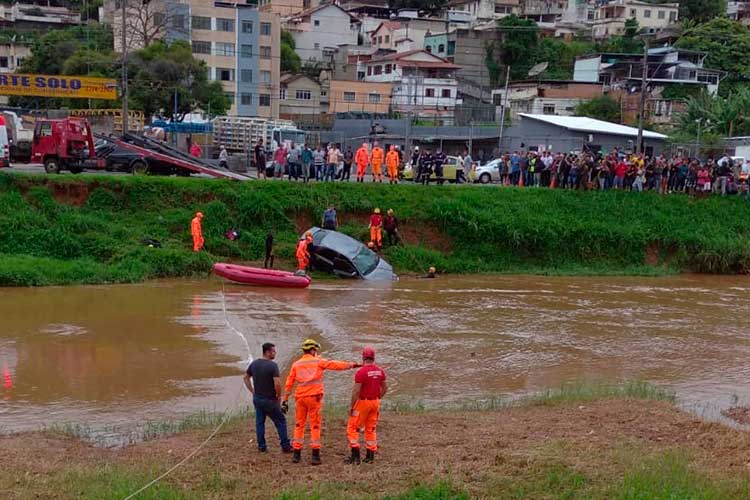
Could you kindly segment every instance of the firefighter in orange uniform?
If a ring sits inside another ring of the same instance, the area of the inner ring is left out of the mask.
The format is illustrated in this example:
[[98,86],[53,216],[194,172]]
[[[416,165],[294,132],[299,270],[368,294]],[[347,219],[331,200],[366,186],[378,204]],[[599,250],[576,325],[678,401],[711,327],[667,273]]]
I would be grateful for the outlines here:
[[199,252],[203,247],[204,243],[204,239],[202,233],[202,220],[203,216],[202,212],[197,212],[195,216],[191,222],[191,233],[193,241],[193,248],[194,252]]
[[383,178],[382,169],[383,163],[385,158],[385,154],[382,148],[375,141],[370,160],[372,166],[373,182],[378,182],[382,183]]
[[386,375],[383,369],[375,364],[375,351],[370,347],[365,347],[362,352],[363,366],[355,374],[351,399],[350,414],[347,426],[347,437],[350,445],[351,455],[345,462],[351,464],[360,464],[360,454],[359,429],[364,427],[366,454],[364,462],[369,463],[373,462],[377,447],[377,438],[376,431],[380,409],[380,399],[387,393]]
[[295,425],[292,442],[293,454],[292,462],[297,463],[301,460],[301,451],[303,446],[305,425],[309,419],[312,454],[312,466],[321,464],[320,452],[321,446],[321,434],[322,418],[321,413],[324,390],[323,381],[323,370],[345,370],[363,366],[359,364],[350,362],[327,360],[319,357],[320,344],[312,339],[306,339],[302,346],[303,356],[293,363],[285,384],[285,390],[282,406],[284,412],[288,411],[288,400],[295,382],[296,388],[294,395],[296,404],[295,413]]
[[386,155],[385,161],[387,173],[391,184],[397,183],[398,176],[399,156],[396,150],[394,145],[391,145],[389,151]]
[[370,240],[378,250],[382,247],[382,234],[383,218],[381,212],[379,208],[375,208],[370,218],[369,231],[370,229]]
[[364,182],[364,178],[369,161],[369,154],[367,144],[363,143],[361,147],[357,151],[355,155],[355,162],[357,166],[356,179],[357,182]]
[[298,271],[305,271],[308,266],[310,261],[309,246],[313,241],[313,237],[311,231],[307,231],[304,237],[299,240],[296,251],[296,255],[298,262]]

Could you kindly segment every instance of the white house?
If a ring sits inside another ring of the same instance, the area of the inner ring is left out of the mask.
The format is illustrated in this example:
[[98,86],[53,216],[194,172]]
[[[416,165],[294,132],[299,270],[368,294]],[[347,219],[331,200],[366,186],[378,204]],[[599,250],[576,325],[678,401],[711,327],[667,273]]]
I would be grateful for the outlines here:
[[325,60],[324,55],[330,55],[340,45],[357,45],[360,28],[360,21],[336,4],[326,4],[301,12],[296,15],[286,18],[284,22],[284,28],[291,33],[295,41],[295,50],[303,62],[312,59],[320,61]]
[[416,116],[439,118],[444,125],[452,124],[456,105],[462,103],[458,96],[458,84],[454,74],[459,67],[444,59],[420,49],[391,54],[374,58],[366,63],[365,81],[390,83],[394,84],[391,103],[394,110],[403,113],[412,113]]

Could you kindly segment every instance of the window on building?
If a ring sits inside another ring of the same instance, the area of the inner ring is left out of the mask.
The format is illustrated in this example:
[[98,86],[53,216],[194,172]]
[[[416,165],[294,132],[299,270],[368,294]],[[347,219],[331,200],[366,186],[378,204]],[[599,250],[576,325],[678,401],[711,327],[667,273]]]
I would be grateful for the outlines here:
[[456,42],[454,41],[448,41],[447,48],[447,55],[450,56],[455,54],[455,46]]
[[281,88],[279,94],[279,99],[282,100],[286,100],[287,98],[287,88]]
[[17,57],[16,60],[16,67],[20,67],[23,63],[24,59],[23,57]]
[[295,98],[299,100],[311,100],[312,95],[310,90],[302,89],[298,89],[295,94]]
[[241,93],[240,96],[240,101],[241,105],[245,106],[249,106],[252,105],[252,94],[250,93]]
[[384,43],[388,44],[390,41],[390,37],[389,35],[385,35],[384,39]]
[[240,81],[246,83],[252,83],[253,79],[253,73],[251,69],[241,69],[240,72]]
[[369,66],[367,68],[367,76],[371,76],[372,74],[372,68],[373,67]]
[[637,14],[637,13],[636,9],[632,8],[630,10],[630,16],[631,18],[635,18]]
[[662,10],[659,10],[657,15],[658,19],[665,19],[666,17],[666,12]]
[[320,20],[316,19],[315,21],[314,19],[314,26],[319,26],[320,24]]
[[320,48],[320,44],[316,42],[315,44],[314,42],[314,48],[315,50],[319,50]]
[[343,94],[343,100],[346,102],[354,102],[356,98],[356,93],[354,92],[346,92],[346,90]]
[[387,74],[391,74],[392,70],[392,65],[390,64],[386,64],[385,67],[385,73]]
[[260,49],[260,58],[263,59],[270,59],[271,57],[271,47],[269,46],[261,46]]
[[379,104],[381,101],[381,94],[377,93],[369,93],[368,96],[368,102],[372,104]]
[[321,90],[320,95],[322,97],[326,97],[327,95],[327,91],[323,90]]
[[241,24],[241,29],[242,33],[248,34],[252,34],[253,32],[253,21],[249,20],[243,20]]
[[435,89],[433,88],[426,88],[425,91],[425,97],[429,97],[430,98],[435,97]]
[[445,45],[443,44],[439,44],[438,49],[438,53],[442,53],[441,54],[445,52]]
[[381,65],[378,65],[374,67],[374,75],[378,75],[382,74],[383,68]]
[[227,98],[229,100],[230,106],[233,105],[234,105],[235,99],[235,94],[231,92],[225,92],[224,94]]
[[553,104],[544,104],[543,107],[543,114],[548,115],[554,115],[555,113],[555,105]]
[[217,42],[216,45],[216,55],[219,56],[231,57],[235,56],[235,43]]
[[242,58],[252,58],[253,54],[253,46],[251,45],[246,44],[242,44],[240,54]]
[[644,18],[650,18],[651,16],[651,10],[649,9],[645,9],[644,12]]
[[431,45],[427,45],[425,48],[425,50],[429,53],[433,52],[432,51],[432,47]]
[[0,68],[8,68],[8,63],[9,65],[8,58],[8,57],[0,57]]
[[265,107],[269,107],[271,104],[271,98],[270,94],[259,94],[258,99],[259,106]]
[[211,55],[211,42],[207,41],[203,41],[193,40],[192,43],[192,52],[195,54],[200,54]]
[[262,83],[270,83],[271,81],[271,71],[265,70],[261,70],[260,73],[260,78]]
[[229,68],[216,68],[217,75],[217,79],[221,81],[234,81],[234,70]]
[[211,30],[211,18],[202,16],[192,16],[191,23],[192,29],[203,30]]
[[153,25],[156,26],[163,26],[165,17],[163,13],[159,12],[155,12],[153,16]]
[[451,98],[451,89],[442,89],[441,93],[441,97],[444,98]]
[[303,10],[309,9],[311,6],[311,0],[303,0]]
[[675,22],[677,19],[677,12],[673,11],[669,13],[669,21],[671,22]]
[[217,28],[218,31],[227,32],[234,32],[235,22],[233,19],[221,18],[216,18]]
[[184,15],[173,15],[171,19],[171,23],[173,28],[179,30],[184,30],[186,22],[185,17]]
[[266,22],[262,22],[261,25],[261,30],[260,34],[264,36],[270,36],[271,34],[272,27],[271,23]]

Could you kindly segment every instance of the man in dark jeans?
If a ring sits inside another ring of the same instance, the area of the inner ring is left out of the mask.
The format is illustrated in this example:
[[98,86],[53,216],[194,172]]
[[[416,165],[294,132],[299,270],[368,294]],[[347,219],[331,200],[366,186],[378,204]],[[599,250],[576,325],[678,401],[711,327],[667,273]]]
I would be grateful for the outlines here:
[[275,345],[271,343],[262,344],[263,357],[255,360],[250,364],[244,376],[244,384],[253,395],[253,400],[256,416],[256,429],[258,449],[262,452],[267,452],[265,437],[265,424],[266,416],[270,417],[276,427],[280,440],[282,451],[286,453],[291,453],[291,447],[287,432],[286,419],[279,402],[282,392],[278,365],[274,361],[276,354]]

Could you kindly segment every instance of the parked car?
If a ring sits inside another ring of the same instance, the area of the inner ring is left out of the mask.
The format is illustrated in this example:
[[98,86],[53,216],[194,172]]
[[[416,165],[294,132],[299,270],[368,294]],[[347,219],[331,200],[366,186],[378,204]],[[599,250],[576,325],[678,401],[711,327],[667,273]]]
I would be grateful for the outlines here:
[[[447,156],[446,161],[443,165],[443,176],[446,181],[458,183],[463,181],[459,175],[458,160],[457,156]],[[413,181],[416,173],[410,164],[406,164],[402,173],[402,180]],[[430,178],[434,182],[437,178],[434,172],[434,170]]]
[[384,260],[362,243],[340,232],[314,227],[310,229],[313,236],[313,249],[311,257],[312,264],[315,269],[332,273],[338,276],[348,278],[358,278],[368,280],[390,281],[396,278],[391,265]]
[[500,159],[495,159],[483,165],[475,165],[470,173],[469,178],[471,181],[486,184],[492,182],[499,182],[500,178],[499,167],[500,163]]

